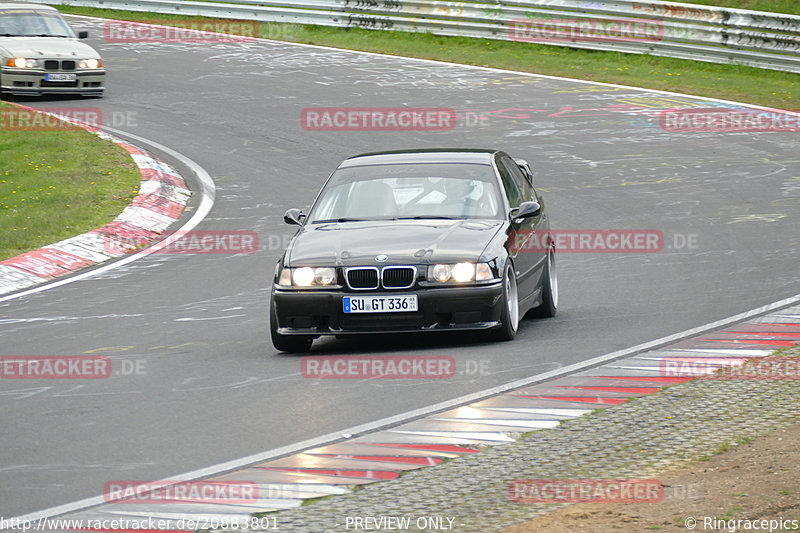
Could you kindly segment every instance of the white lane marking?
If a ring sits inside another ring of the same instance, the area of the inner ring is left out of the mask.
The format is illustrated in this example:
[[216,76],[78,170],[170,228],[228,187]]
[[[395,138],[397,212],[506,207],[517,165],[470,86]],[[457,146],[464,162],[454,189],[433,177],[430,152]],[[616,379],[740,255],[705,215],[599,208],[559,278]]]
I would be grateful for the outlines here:
[[409,435],[433,437],[438,437],[446,439],[454,438],[475,440],[489,442],[513,442],[517,440],[505,433],[499,432],[470,432],[448,431],[422,431],[400,430],[389,430],[390,433]]
[[[699,364],[708,365],[727,366],[733,362],[746,360],[746,358],[740,358],[732,357],[722,358],[716,357],[712,358],[702,357],[691,357],[692,362],[688,364]],[[676,357],[643,357],[638,359],[656,361],[660,363],[662,362],[666,360],[668,362]],[[690,357],[684,357],[684,359],[690,359]],[[658,365],[661,367],[661,364]]]
[[505,419],[491,419],[469,418],[442,418],[434,417],[433,420],[437,420],[449,422],[455,422],[469,424],[478,424],[498,426],[522,427],[529,428],[550,428],[558,426],[561,421],[555,420]]
[[[256,483],[258,490],[258,496],[264,495],[268,496],[278,494],[288,495],[293,494],[292,498],[303,498],[307,496],[300,496],[300,494],[312,494],[316,495],[345,494],[352,492],[349,487],[337,485],[320,483]],[[290,499],[286,497],[281,499]]]
[[247,315],[241,314],[231,315],[214,317],[200,318],[190,317],[186,317],[174,319],[174,321],[182,321],[180,322],[189,321],[201,321],[216,320],[233,318],[244,317]]
[[639,371],[654,372],[653,376],[661,375],[662,371],[660,365],[646,366],[634,366],[604,365],[603,369],[604,368],[623,370],[634,370]]
[[542,414],[563,417],[578,417],[590,412],[593,410],[587,409],[571,409],[565,408],[561,409],[557,408],[553,408],[549,409],[545,408],[526,408],[504,407],[481,407],[481,409],[494,411],[533,414]]
[[721,355],[744,356],[749,356],[756,357],[769,355],[775,351],[773,350],[740,349],[682,349],[675,351],[690,352],[700,354]]
[[[214,203],[216,190],[214,182],[208,173],[198,164],[189,158],[174,150],[158,143],[131,133],[127,133],[110,127],[106,127],[102,129],[122,138],[127,138],[166,154],[182,163],[194,172],[200,184],[201,202],[194,214],[177,232],[188,232],[198,225],[210,211]],[[81,280],[87,279],[118,268],[149,255],[164,248],[168,241],[162,241],[154,245],[134,254],[95,269],[70,277],[7,296],[0,297],[0,302],[8,301],[48,290]]]
[[137,314],[114,314],[90,316],[65,316],[43,317],[36,317],[12,319],[0,319],[0,325],[21,323],[44,322],[52,322],[74,320],[101,319],[106,318],[119,318],[140,317],[145,315],[137,312]]

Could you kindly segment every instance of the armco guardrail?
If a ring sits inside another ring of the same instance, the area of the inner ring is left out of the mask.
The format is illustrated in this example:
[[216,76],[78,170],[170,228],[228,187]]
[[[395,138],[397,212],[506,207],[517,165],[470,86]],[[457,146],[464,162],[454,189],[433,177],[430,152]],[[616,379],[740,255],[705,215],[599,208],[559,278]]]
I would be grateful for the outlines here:
[[505,0],[497,3],[455,2],[428,0],[303,0],[297,1],[267,0],[261,3],[255,0],[199,1],[165,0],[39,0],[52,5],[85,6],[224,18],[415,32],[521,41],[591,49],[649,54],[722,63],[733,63],[800,73],[800,16],[668,2],[620,0]]

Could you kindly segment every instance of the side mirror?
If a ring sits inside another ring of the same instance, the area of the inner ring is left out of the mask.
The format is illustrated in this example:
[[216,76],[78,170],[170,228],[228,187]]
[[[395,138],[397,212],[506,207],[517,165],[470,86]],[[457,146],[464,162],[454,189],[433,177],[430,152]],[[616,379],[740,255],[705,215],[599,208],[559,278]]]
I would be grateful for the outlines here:
[[512,209],[509,213],[510,218],[516,220],[534,217],[539,215],[542,210],[541,205],[535,201],[528,201],[520,204],[520,207]]
[[84,30],[78,32],[78,38],[80,39],[84,39],[88,38],[88,31]]
[[284,215],[284,222],[288,224],[297,225],[302,225],[304,220],[306,216],[301,209],[293,208],[286,211]]
[[532,170],[530,164],[526,160],[522,159],[515,159],[514,161],[523,173],[530,184],[533,186],[533,175]]

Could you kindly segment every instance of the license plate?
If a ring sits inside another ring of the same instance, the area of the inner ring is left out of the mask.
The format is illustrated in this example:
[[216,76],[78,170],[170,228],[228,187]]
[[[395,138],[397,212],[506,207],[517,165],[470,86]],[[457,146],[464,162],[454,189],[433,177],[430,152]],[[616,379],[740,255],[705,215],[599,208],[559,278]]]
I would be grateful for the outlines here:
[[378,296],[356,297],[343,297],[343,303],[344,313],[380,313],[403,312],[414,312],[418,310],[418,301],[416,295],[400,295],[396,296]]
[[45,75],[45,81],[57,81],[61,82],[66,81],[76,81],[76,74],[72,73],[51,73]]

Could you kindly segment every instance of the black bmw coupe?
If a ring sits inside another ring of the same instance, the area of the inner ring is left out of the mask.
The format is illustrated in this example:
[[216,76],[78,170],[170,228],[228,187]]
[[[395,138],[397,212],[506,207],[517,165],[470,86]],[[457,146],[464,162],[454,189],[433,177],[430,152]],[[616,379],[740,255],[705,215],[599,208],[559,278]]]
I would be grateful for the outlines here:
[[322,335],[487,330],[497,341],[514,339],[522,315],[555,316],[558,300],[555,247],[547,238],[550,223],[542,196],[535,190],[530,166],[524,160],[514,159],[502,151],[478,149],[421,149],[362,154],[344,160],[326,181],[308,213],[292,208],[284,215],[285,222],[300,226],[277,265],[271,294],[270,321],[272,342],[278,350],[292,352],[308,351],[314,339]]

